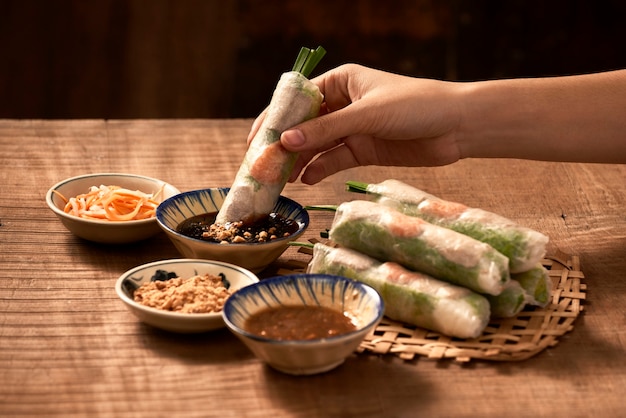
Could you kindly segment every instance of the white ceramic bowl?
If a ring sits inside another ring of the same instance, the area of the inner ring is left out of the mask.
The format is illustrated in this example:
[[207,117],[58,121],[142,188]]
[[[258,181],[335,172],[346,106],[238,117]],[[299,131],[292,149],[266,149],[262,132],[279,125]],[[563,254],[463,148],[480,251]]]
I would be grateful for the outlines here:
[[241,266],[257,274],[274,261],[286,250],[290,243],[302,235],[309,224],[309,214],[299,203],[280,195],[280,197],[274,209],[275,212],[298,223],[298,230],[289,236],[262,243],[249,243],[223,244],[192,238],[177,232],[177,227],[184,221],[195,216],[219,211],[230,188],[209,188],[181,193],[162,202],[157,209],[157,221],[184,258],[202,258],[222,261]]
[[[384,312],[384,303],[379,294],[368,285],[343,277],[320,274],[296,274],[285,276],[279,276],[264,280],[235,292],[225,303],[222,313],[227,327],[259,358],[275,369],[288,374],[297,375],[309,375],[328,371],[342,364],[358,347],[363,339],[380,321]],[[289,341],[269,339],[250,333],[244,329],[245,322],[252,315],[264,309],[281,305],[294,306],[304,305],[325,306],[346,314],[354,320],[357,330],[345,334],[322,339]]]
[[142,220],[120,221],[93,220],[81,218],[64,212],[65,201],[57,193],[68,199],[88,192],[91,186],[114,185],[133,190],[138,190],[145,193],[156,193],[163,188],[162,194],[156,200],[161,201],[180,193],[178,189],[167,183],[157,179],[133,174],[115,173],[93,173],[74,177],[61,181],[50,188],[46,195],[46,202],[49,207],[57,216],[66,228],[78,237],[95,242],[109,244],[123,244],[143,240],[162,232],[155,217]]
[[210,331],[225,327],[221,312],[213,313],[183,313],[166,311],[144,305],[134,301],[132,292],[144,283],[150,282],[151,278],[160,270],[170,273],[174,273],[179,277],[186,278],[205,274],[218,275],[223,274],[230,285],[229,290],[234,291],[258,282],[260,280],[252,272],[237,266],[217,261],[190,259],[173,259],[154,262],[135,267],[121,275],[116,282],[115,289],[118,296],[136,317],[147,324],[164,330],[181,333],[196,333]]

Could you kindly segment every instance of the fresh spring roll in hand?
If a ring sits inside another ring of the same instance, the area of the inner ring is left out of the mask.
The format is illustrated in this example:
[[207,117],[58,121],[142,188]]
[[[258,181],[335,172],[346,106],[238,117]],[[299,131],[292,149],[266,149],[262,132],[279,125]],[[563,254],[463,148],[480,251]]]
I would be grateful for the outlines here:
[[374,202],[356,200],[338,205],[328,237],[336,243],[363,253],[380,260],[396,262],[412,270],[421,272],[442,280],[466,287],[480,293],[498,295],[509,280],[508,259],[489,245],[449,229],[431,224],[419,218],[406,215],[394,209]]
[[[282,132],[306,120],[318,116],[323,97],[318,87],[299,71],[291,71],[282,74],[274,92],[261,126],[251,141],[234,181],[216,217],[216,224],[241,221],[248,223],[261,219],[271,213],[290,175],[297,158],[297,153],[288,152],[280,143],[279,139]],[[321,57],[317,49],[317,54],[317,62]],[[322,55],[326,52],[321,48]],[[303,72],[308,75],[309,70]]]
[[518,282],[525,291],[527,298],[527,304],[540,307],[545,308],[551,300],[552,285],[552,281],[546,268],[539,262],[533,269],[520,273],[512,274],[511,278]]
[[314,117],[318,114],[323,97],[316,85],[297,72],[288,72],[281,76],[262,124],[252,140],[233,183],[217,216],[216,223],[221,224],[238,221],[251,222],[271,213],[290,175],[297,157],[296,153],[287,152],[278,139],[283,131],[307,119]]
[[308,267],[308,272],[339,275],[368,284],[380,293],[385,303],[385,315],[389,318],[441,333],[452,337],[465,338],[476,338],[483,332],[490,318],[490,305],[484,297],[466,288],[435,279],[427,275],[409,270],[394,262],[380,262],[366,255],[344,247],[335,248],[318,243],[314,245],[313,257]]
[[393,207],[408,215],[420,217],[428,222],[452,229],[486,243],[490,245],[510,259],[510,273],[527,271],[533,268],[543,258],[548,241],[548,237],[539,232],[520,225],[511,220],[491,212],[476,208],[471,208],[459,203],[447,201],[429,194],[423,191],[399,181],[391,179],[377,184],[366,184],[355,182],[348,182],[348,189],[356,191],[364,191],[376,201],[382,204]]

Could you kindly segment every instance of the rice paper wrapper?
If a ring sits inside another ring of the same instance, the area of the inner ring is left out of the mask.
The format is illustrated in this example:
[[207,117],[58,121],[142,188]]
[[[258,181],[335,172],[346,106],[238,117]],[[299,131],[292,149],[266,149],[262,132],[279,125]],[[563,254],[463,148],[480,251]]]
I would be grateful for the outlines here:
[[505,287],[503,291],[498,295],[486,295],[486,297],[489,302],[491,309],[491,316],[498,318],[509,318],[513,317],[522,311],[526,305],[527,301],[527,294],[525,290],[517,281],[511,280]]
[[408,270],[396,263],[382,262],[351,249],[339,247],[330,247],[319,243],[314,246],[313,257],[308,267],[308,272],[340,275],[368,284],[380,293],[385,303],[385,315],[389,318],[458,338],[474,338],[480,335],[488,323],[490,316],[490,305],[486,298],[466,288],[451,284],[421,273]]
[[530,228],[525,227],[505,217],[482,209],[468,207],[459,203],[444,200],[414,187],[397,180],[390,179],[377,184],[368,184],[366,192],[376,201],[387,206],[392,207],[408,215],[422,218],[428,222],[449,228],[488,244],[509,258],[510,262],[509,268],[511,272],[523,272],[531,269],[545,256],[546,246],[549,240],[547,236]]
[[489,245],[449,229],[428,223],[419,218],[406,215],[396,210],[374,202],[355,200],[338,206],[329,234],[330,239],[338,244],[355,250],[382,261],[393,261],[415,271],[421,272],[442,280],[465,287],[480,293],[498,295],[509,280],[508,259]]
[[318,87],[298,72],[287,72],[282,75],[277,85],[260,128],[252,140],[224,202],[216,218],[216,223],[221,224],[238,221],[251,222],[271,213],[290,175],[297,158],[297,153],[288,152],[280,143],[279,139],[282,132],[318,114],[323,97]]
[[546,268],[539,262],[533,269],[520,273],[512,274],[511,277],[514,281],[518,282],[525,291],[527,299],[527,303],[530,305],[537,306],[543,308],[547,306],[550,302],[552,297],[552,281]]

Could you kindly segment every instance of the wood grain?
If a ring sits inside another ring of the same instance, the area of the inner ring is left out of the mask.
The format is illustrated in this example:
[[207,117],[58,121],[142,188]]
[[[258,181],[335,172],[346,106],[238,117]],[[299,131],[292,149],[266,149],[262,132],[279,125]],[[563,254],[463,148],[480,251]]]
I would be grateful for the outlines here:
[[[514,363],[473,362],[465,367],[451,361],[420,358],[407,362],[392,356],[357,354],[331,373],[303,378],[288,377],[265,367],[226,330],[206,334],[181,336],[158,331],[136,321],[116,297],[112,286],[119,275],[133,266],[179,255],[163,234],[141,243],[121,247],[90,244],[70,235],[45,205],[44,196],[49,186],[67,177],[91,172],[112,171],[137,173],[167,180],[182,190],[229,185],[245,151],[245,138],[252,120],[197,120],[80,120],[76,121],[0,120],[0,416],[62,416],[319,417],[402,417],[415,416],[496,417],[617,416],[623,412],[626,378],[624,355],[626,344],[626,216],[626,166],[547,163],[511,160],[469,160],[441,168],[361,168],[344,171],[312,187],[296,183],[288,185],[284,194],[304,204],[335,203],[355,197],[344,191],[345,180],[378,181],[394,177],[446,198],[493,211],[548,234],[551,251],[579,255],[587,286],[587,300],[573,330],[556,345],[528,360]],[[331,223],[331,213],[315,212],[304,239],[315,237]],[[292,259],[303,257],[291,248],[264,275],[268,275]]]

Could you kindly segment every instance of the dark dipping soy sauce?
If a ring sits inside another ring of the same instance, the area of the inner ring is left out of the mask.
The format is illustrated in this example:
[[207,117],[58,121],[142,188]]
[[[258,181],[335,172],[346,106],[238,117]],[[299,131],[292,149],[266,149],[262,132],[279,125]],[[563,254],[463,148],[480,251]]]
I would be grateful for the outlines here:
[[[218,226],[214,224],[218,212],[213,212],[195,216],[182,222],[177,226],[176,231],[181,234],[189,237],[205,241],[220,243],[220,242],[239,243],[252,243],[265,242],[291,235],[299,230],[299,225],[295,220],[289,219],[277,213],[271,213],[265,217],[252,223],[244,224],[240,222],[236,222]],[[229,238],[224,238],[227,234]]]

